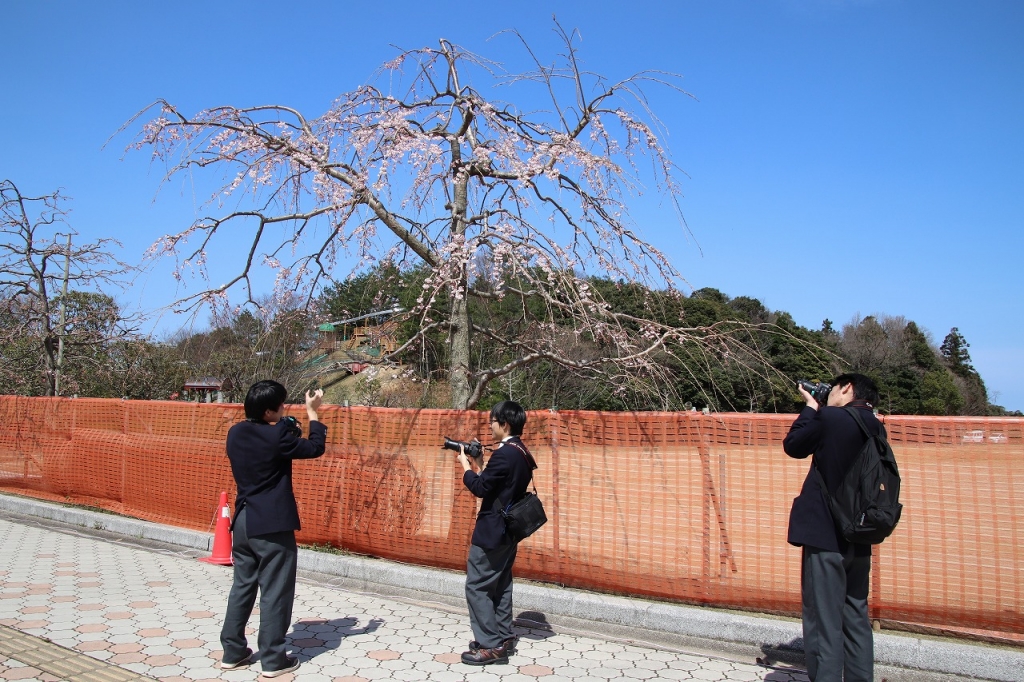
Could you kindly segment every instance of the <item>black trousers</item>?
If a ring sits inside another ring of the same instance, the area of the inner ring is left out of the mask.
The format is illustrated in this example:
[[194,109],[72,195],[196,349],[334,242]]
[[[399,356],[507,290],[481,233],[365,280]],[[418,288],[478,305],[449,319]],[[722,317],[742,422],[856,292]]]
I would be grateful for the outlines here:
[[809,678],[814,682],[870,682],[873,678],[873,635],[867,607],[871,555],[851,544],[846,552],[832,552],[804,546],[802,556],[802,613],[805,657]]
[[512,623],[513,619],[512,594],[513,590],[512,569],[517,551],[517,543],[510,543],[488,551],[476,545],[471,545],[468,559],[465,591],[474,638],[482,648],[497,648],[504,640],[513,637]]
[[247,647],[245,628],[252,611],[258,588],[260,596],[259,632],[257,640],[262,669],[266,671],[278,670],[288,666],[284,637],[291,623],[296,580],[297,548],[294,531],[288,531],[251,537],[246,534],[245,515],[246,511],[243,507],[234,522],[232,556],[234,564],[234,581],[229,595],[225,620],[221,634],[224,662],[235,662],[245,658]]

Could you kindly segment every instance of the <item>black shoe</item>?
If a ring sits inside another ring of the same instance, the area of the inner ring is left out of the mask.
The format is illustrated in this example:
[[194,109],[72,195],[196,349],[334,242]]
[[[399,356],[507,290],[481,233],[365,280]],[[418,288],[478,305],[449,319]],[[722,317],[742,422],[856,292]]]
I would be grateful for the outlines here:
[[262,673],[262,677],[273,678],[288,673],[292,672],[299,668],[300,662],[296,657],[287,657],[287,665],[281,669],[268,671],[264,670]]
[[503,646],[491,649],[480,648],[462,653],[461,659],[464,664],[480,666],[492,664],[508,664],[508,656]]

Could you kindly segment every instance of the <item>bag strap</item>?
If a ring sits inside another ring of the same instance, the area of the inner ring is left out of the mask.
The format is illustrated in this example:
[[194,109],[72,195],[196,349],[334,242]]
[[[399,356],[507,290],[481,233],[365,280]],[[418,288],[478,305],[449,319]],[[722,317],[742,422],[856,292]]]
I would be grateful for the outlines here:
[[533,486],[534,494],[538,494],[533,475],[533,471],[537,468],[536,460],[518,443],[510,440],[506,443],[515,447],[523,454],[524,458],[531,467],[530,472],[531,485]]
[[[518,443],[509,440],[505,443],[513,446],[522,453],[527,464],[531,466],[530,472],[531,482],[535,495],[538,494],[533,475],[533,470],[537,468],[535,459]],[[496,498],[493,504],[493,510],[503,517],[505,516],[505,510],[499,504],[499,500]],[[515,502],[515,500],[509,502],[509,506]]]

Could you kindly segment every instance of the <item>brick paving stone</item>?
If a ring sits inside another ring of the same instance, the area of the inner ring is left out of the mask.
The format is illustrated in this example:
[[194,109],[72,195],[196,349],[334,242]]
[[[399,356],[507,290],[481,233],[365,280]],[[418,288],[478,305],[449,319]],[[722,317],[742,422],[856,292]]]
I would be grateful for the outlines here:
[[173,676],[181,676],[187,670],[180,666],[175,665],[171,666],[151,667],[147,674],[158,679]]
[[555,672],[552,668],[545,666],[527,664],[529,665],[519,666],[519,672],[522,674],[535,677],[542,677],[551,675]]
[[139,630],[138,635],[143,638],[155,638],[166,637],[169,633],[169,631],[163,628],[148,628],[146,629]]
[[115,612],[111,613],[106,613],[105,616],[108,620],[123,620],[132,619],[135,614],[131,612]]
[[691,678],[699,680],[708,680],[710,681],[721,680],[723,676],[723,671],[701,667],[700,669],[696,670],[691,673]]
[[88,641],[78,644],[75,648],[80,651],[85,652],[95,652],[109,650],[112,645],[108,642],[100,640],[95,641]]
[[464,677],[462,673],[449,670],[439,671],[430,674],[427,679],[431,682],[464,682]]
[[300,639],[291,639],[291,645],[301,648],[309,648],[322,646],[325,642],[324,640],[312,638],[304,638]]
[[188,639],[180,639],[171,641],[171,646],[180,649],[189,649],[205,646],[205,641],[200,639],[190,638]]
[[25,619],[18,622],[16,626],[19,629],[26,630],[30,629],[43,628],[47,627],[51,622],[47,619]]
[[379,661],[393,660],[398,658],[402,655],[398,652],[385,649],[381,650],[370,651],[367,655],[368,657]]

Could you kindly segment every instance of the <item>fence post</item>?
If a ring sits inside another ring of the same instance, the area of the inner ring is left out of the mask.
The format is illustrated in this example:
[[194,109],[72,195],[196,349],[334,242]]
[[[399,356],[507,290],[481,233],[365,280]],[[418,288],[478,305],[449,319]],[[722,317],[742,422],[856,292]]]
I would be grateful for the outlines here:
[[555,566],[560,582],[562,578],[562,565],[560,547],[559,461],[560,414],[552,407],[549,421],[551,436],[551,459],[552,501],[550,519],[552,525],[553,541],[553,551],[555,558]]

